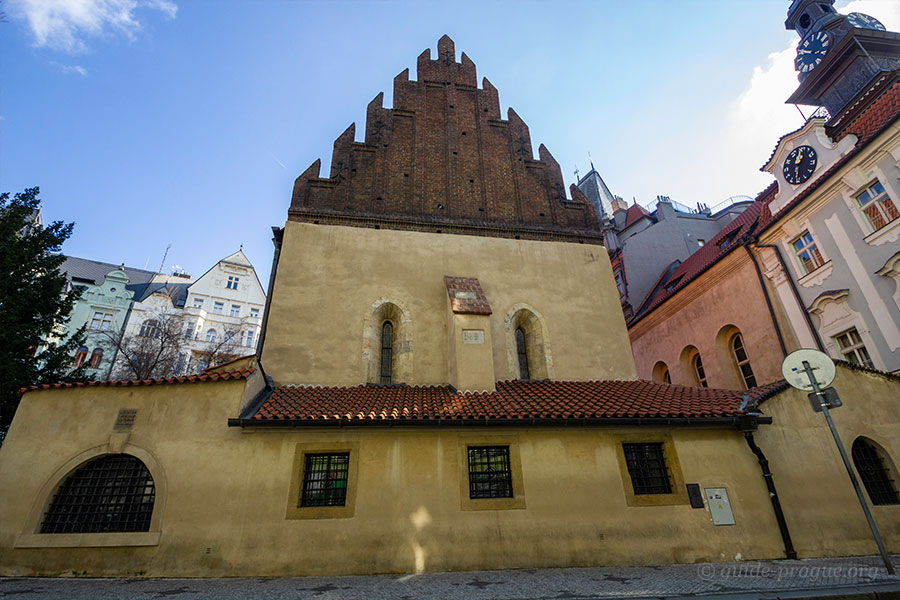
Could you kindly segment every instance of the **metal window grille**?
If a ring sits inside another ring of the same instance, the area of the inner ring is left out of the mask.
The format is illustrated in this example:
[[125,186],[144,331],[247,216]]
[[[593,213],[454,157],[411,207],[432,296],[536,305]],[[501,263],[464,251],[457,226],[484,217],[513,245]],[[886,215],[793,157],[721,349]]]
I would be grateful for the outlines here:
[[41,533],[71,533],[136,532],[149,531],[155,498],[155,485],[149,470],[138,458],[127,455],[107,455],[90,461],[68,477],[57,492],[42,522]]
[[303,484],[300,503],[300,507],[344,506],[346,501],[349,467],[349,453],[327,453],[323,454],[306,454],[305,459],[305,466],[303,474]]
[[525,333],[521,327],[516,329],[515,333],[520,379],[527,380],[531,379],[528,365],[526,341],[525,340]]
[[381,348],[381,359],[380,384],[392,384],[392,335],[393,327],[390,321],[386,321],[383,325],[382,329]]
[[801,235],[792,242],[795,253],[805,273],[810,273],[825,263],[809,231],[804,231]]
[[859,437],[852,446],[852,458],[873,505],[883,505],[900,504],[900,499],[886,468],[882,457],[874,445]]
[[672,493],[671,479],[666,464],[662,443],[623,443],[623,449],[629,474],[631,478],[635,495],[654,494],[668,494]]
[[732,348],[734,356],[746,389],[756,387],[757,383],[744,346],[741,334],[737,332],[732,339]]
[[468,462],[470,498],[474,499],[493,498],[513,498],[509,452],[509,446],[489,446],[487,447],[468,447]]
[[854,364],[874,368],[874,364],[856,328],[852,328],[844,332],[834,338],[838,345],[843,358]]
[[696,375],[698,379],[698,382],[701,387],[708,387],[708,384],[701,358],[699,353],[694,355],[693,363]]

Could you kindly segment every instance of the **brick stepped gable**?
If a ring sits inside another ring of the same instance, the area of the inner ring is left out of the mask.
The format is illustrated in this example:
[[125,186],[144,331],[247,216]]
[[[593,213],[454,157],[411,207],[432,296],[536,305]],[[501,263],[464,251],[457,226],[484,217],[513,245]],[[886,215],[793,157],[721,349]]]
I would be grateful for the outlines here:
[[330,177],[321,179],[319,159],[295,180],[289,218],[294,221],[531,239],[554,239],[601,244],[602,239],[593,207],[576,186],[570,186],[571,199],[567,198],[559,165],[543,145],[539,146],[539,160],[534,160],[528,127],[510,107],[507,120],[501,120],[498,92],[485,77],[478,90],[475,65],[463,52],[460,63],[455,62],[454,42],[445,34],[438,42],[439,60],[432,60],[429,48],[417,58],[418,81],[410,81],[408,68],[394,79],[394,109],[383,108],[383,93],[379,93],[368,106],[364,142],[355,142],[355,123],[335,140]]

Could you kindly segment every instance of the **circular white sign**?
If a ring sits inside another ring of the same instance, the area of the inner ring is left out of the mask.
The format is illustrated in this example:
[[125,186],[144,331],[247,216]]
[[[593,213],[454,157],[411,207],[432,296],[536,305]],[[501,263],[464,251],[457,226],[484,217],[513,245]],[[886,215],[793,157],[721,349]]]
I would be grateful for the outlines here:
[[800,349],[793,352],[785,358],[782,364],[782,373],[785,379],[792,387],[806,391],[813,391],[813,386],[803,363],[808,364],[820,389],[826,388],[833,382],[836,372],[834,363],[828,355],[817,350],[809,349]]

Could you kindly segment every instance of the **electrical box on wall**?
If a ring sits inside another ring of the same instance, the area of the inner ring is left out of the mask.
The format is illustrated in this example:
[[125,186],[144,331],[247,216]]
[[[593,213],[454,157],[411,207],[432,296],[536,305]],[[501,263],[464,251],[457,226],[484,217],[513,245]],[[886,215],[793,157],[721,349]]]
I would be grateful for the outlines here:
[[704,491],[714,525],[734,525],[735,521],[731,506],[728,497],[727,492],[725,488],[705,488]]

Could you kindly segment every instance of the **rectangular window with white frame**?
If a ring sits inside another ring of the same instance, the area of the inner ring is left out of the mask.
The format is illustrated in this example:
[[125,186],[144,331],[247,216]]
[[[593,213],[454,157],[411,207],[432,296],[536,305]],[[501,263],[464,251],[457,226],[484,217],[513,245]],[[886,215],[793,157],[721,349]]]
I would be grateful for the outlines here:
[[854,196],[857,204],[873,230],[877,230],[900,217],[900,213],[887,193],[882,183],[877,179]]
[[258,318],[259,316],[259,308],[251,308],[250,311],[250,317],[253,318]]
[[824,261],[812,235],[807,229],[791,242],[792,248],[798,260],[802,274],[806,274],[811,272],[824,265]]
[[856,328],[851,328],[833,338],[838,347],[843,359],[854,364],[871,368],[875,367],[861,337]]
[[213,313],[218,315],[222,315],[224,310],[224,303],[222,302],[214,302],[213,311]]
[[228,276],[228,280],[226,286],[227,289],[233,289],[238,290],[239,277],[232,276]]
[[231,304],[229,316],[234,317],[239,317],[240,313],[240,305]]
[[194,298],[193,301],[193,308],[202,308],[203,306],[203,299],[199,298]]

